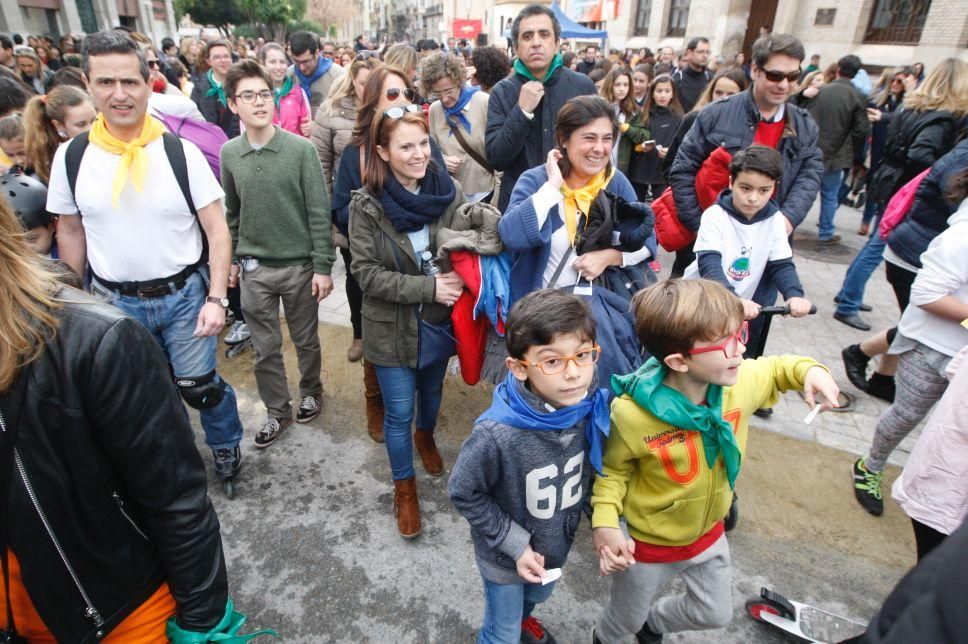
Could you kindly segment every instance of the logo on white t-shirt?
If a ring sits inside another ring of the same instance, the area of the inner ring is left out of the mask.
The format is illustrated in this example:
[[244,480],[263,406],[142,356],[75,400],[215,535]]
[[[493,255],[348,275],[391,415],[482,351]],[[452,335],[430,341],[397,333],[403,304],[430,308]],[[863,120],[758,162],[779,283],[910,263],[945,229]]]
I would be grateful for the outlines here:
[[751,273],[750,266],[750,256],[752,252],[752,247],[744,247],[741,248],[741,255],[733,260],[730,264],[727,270],[728,275],[733,279],[739,281],[749,277]]

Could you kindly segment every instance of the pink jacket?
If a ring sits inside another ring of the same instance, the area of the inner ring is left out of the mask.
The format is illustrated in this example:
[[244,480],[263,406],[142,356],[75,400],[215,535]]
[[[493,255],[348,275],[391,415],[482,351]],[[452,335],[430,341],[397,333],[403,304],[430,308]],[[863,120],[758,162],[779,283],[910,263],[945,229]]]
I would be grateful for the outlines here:
[[309,101],[298,82],[294,84],[289,93],[282,97],[279,105],[274,114],[273,123],[294,134],[301,136],[300,124],[304,121],[312,121]]
[[945,534],[950,534],[962,524],[968,514],[968,345],[952,359],[947,371],[951,380],[944,395],[923,429],[901,474],[892,487],[892,495],[907,515],[913,519]]

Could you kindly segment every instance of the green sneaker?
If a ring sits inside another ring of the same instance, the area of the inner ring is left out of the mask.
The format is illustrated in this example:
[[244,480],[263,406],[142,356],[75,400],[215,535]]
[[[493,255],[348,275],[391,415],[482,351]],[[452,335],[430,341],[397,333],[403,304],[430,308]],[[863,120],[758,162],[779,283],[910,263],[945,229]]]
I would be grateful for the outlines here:
[[864,463],[864,459],[860,458],[854,464],[852,469],[855,497],[864,509],[873,515],[880,516],[883,512],[882,480],[883,472],[872,472],[867,469]]

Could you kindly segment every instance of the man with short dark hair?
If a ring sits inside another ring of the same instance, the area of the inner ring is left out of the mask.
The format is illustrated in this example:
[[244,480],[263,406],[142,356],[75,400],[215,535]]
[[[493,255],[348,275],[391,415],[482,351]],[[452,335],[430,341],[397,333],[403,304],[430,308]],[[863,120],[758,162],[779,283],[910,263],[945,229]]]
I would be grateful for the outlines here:
[[583,59],[578,64],[576,71],[587,75],[594,69],[597,62],[598,54],[598,47],[594,45],[590,45],[585,48]]
[[290,68],[289,74],[295,82],[299,83],[310,102],[313,117],[316,111],[329,94],[331,89],[338,80],[345,73],[344,69],[330,58],[320,55],[318,38],[312,33],[305,31],[297,31],[289,36],[289,49],[293,64]]
[[835,234],[834,219],[839,203],[839,194],[845,171],[853,165],[855,151],[863,148],[870,127],[866,111],[867,99],[850,83],[862,65],[860,59],[854,55],[848,55],[839,59],[836,80],[824,85],[808,107],[819,128],[818,145],[823,154],[824,170],[820,187],[819,240],[824,243],[834,243],[840,240],[840,236]]
[[206,44],[204,51],[204,58],[210,69],[196,81],[191,96],[205,120],[220,127],[229,139],[239,135],[240,130],[238,117],[229,109],[223,86],[225,76],[232,63],[232,47],[226,40],[213,40]]
[[0,35],[0,65],[8,68],[13,69],[15,65],[14,49],[14,45],[10,38],[5,35]]
[[538,4],[529,4],[521,11],[512,23],[511,34],[517,55],[511,75],[498,83],[491,92],[485,138],[486,155],[493,168],[504,172],[498,206],[502,212],[506,209],[516,182],[525,170],[544,164],[548,154],[555,145],[555,122],[559,109],[572,97],[597,93],[593,82],[587,76],[564,67],[559,49],[561,25],[549,7]]
[[329,41],[322,43],[321,50],[321,56],[331,60],[336,60],[337,56],[337,52],[335,43]]
[[664,46],[659,48],[658,53],[658,57],[655,64],[666,64],[674,67],[676,60],[676,54],[674,48],[670,46]]
[[712,73],[707,69],[711,49],[709,40],[704,37],[693,37],[687,44],[684,57],[686,65],[675,70],[673,77],[678,90],[679,101],[684,111],[689,113],[698,100],[706,86],[712,77]]
[[[233,479],[241,466],[240,442],[243,432],[233,388],[215,372],[217,335],[224,327],[231,248],[231,239],[220,201],[224,194],[200,150],[190,141],[175,139],[176,153],[162,123],[148,114],[149,69],[141,48],[122,31],[105,31],[84,38],[82,66],[99,115],[87,136],[87,148],[75,147],[84,140],[75,139],[57,149],[52,166],[47,203],[50,212],[60,215],[57,241],[61,259],[82,276],[89,261],[93,278],[90,288],[148,328],[166,353],[176,384],[186,403],[199,411],[206,442],[214,453],[216,474],[223,479]],[[81,156],[76,162],[76,182],[72,186],[66,157],[75,157],[79,148]],[[173,160],[180,151],[185,161],[179,173]],[[206,259],[203,235],[208,247]]]
[[429,38],[418,41],[416,48],[421,59],[425,58],[437,51],[439,48],[439,44],[433,39]]

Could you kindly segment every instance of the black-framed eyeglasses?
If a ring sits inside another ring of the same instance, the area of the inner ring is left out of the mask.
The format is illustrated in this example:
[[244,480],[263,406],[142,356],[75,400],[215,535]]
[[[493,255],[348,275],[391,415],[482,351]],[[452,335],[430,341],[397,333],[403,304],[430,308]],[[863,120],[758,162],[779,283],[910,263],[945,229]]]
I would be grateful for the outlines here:
[[408,113],[417,113],[422,111],[421,106],[414,104],[410,104],[405,106],[396,106],[388,108],[383,113],[383,117],[391,119],[397,119],[401,118]]
[[364,61],[370,58],[379,57],[379,53],[375,51],[368,50],[364,50],[357,53],[355,57],[355,61]]
[[257,97],[261,99],[265,102],[273,101],[274,97],[273,90],[266,90],[257,91],[248,90],[238,93],[234,98],[242,103],[251,104],[255,102]]
[[394,88],[386,89],[385,95],[387,99],[393,101],[398,99],[402,94],[408,101],[413,101],[415,97],[414,91],[408,88]]
[[768,81],[776,83],[782,82],[785,79],[792,83],[797,82],[801,76],[802,70],[799,69],[792,72],[785,72],[774,70],[762,69],[763,73]]

